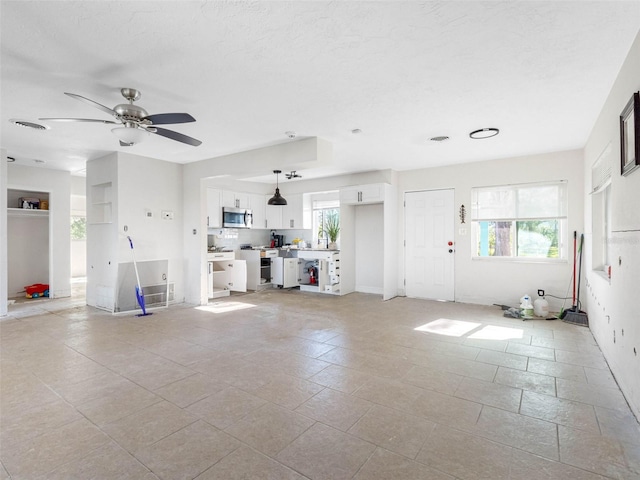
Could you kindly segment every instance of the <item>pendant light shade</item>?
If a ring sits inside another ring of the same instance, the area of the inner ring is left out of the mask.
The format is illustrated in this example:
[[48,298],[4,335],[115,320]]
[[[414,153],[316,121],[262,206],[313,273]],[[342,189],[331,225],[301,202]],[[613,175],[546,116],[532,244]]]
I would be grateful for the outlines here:
[[278,176],[281,171],[279,170],[275,170],[272,172],[276,174],[276,188],[274,196],[269,199],[267,203],[269,205],[282,206],[287,205],[287,202],[285,198],[280,195],[278,184]]

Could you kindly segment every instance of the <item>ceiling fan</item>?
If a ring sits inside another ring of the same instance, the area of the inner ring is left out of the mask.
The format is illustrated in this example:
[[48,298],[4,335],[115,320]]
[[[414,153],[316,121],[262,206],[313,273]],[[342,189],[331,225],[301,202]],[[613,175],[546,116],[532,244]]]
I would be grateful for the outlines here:
[[294,178],[301,178],[303,177],[295,172],[297,171],[292,171],[289,173],[285,174],[286,178],[290,180]]
[[141,97],[140,91],[132,88],[121,88],[121,95],[130,102],[117,105],[112,109],[80,95],[64,92],[68,96],[89,104],[114,117],[117,121],[79,118],[40,118],[40,120],[47,121],[74,122],[92,122],[117,125],[122,125],[111,130],[120,140],[120,146],[131,146],[142,141],[150,132],[179,142],[194,146],[201,145],[201,141],[183,134],[156,126],[161,125],[196,122],[194,118],[186,113],[166,113],[150,115],[145,109],[133,103]]

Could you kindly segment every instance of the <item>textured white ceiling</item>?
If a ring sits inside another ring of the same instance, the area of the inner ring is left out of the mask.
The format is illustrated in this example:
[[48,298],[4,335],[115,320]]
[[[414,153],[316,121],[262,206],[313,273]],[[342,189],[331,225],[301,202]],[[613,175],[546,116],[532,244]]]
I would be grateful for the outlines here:
[[[283,132],[293,130],[301,137],[318,136],[334,144],[334,166],[306,176],[390,168],[401,170],[571,149],[582,148],[640,25],[640,1],[495,1],[445,2],[384,1],[200,2],[183,1],[1,1],[1,126],[2,147],[21,164],[44,159],[46,167],[82,171],[87,160],[118,150],[175,162],[186,163],[288,141]],[[196,148],[155,136],[134,147],[120,148],[108,125],[46,122],[50,129],[41,132],[9,124],[10,117],[37,122],[39,117],[74,117],[110,119],[104,112],[62,94],[70,91],[111,107],[123,102],[119,88],[132,87],[142,91],[141,105],[150,113],[189,112],[198,122],[167,127],[204,141]],[[485,127],[498,127],[502,133],[493,139],[475,141],[468,138],[469,131]],[[440,134],[451,137],[440,144],[427,140]],[[287,165],[265,165],[265,171]],[[352,135],[353,128],[361,128],[362,135]]]

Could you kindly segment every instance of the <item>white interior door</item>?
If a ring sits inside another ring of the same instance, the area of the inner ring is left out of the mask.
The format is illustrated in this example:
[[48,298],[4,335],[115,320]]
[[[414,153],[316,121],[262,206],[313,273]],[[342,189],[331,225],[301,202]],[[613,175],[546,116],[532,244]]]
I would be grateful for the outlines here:
[[410,297],[454,301],[454,191],[451,189],[405,193],[405,237],[406,241],[405,260],[406,295]]

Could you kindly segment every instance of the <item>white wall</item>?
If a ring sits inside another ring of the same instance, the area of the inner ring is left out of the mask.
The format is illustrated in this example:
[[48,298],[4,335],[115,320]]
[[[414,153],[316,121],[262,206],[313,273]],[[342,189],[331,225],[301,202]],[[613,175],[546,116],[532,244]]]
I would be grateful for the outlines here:
[[378,204],[356,206],[355,211],[355,251],[356,255],[355,264],[355,290],[359,292],[378,294],[383,294],[384,255],[383,230],[383,218],[384,212],[382,203]]
[[[182,165],[124,153],[117,153],[87,163],[88,256],[87,295],[88,304],[112,310],[114,303],[118,264],[132,262],[133,256],[127,237],[133,238],[136,261],[169,259],[169,282],[175,283],[175,299],[182,302],[184,294],[183,267],[183,220]],[[112,182],[112,223],[96,224],[92,212],[93,194],[92,185]],[[163,219],[161,214],[166,211],[172,213],[173,220]]]
[[[132,255],[126,236],[131,236],[134,241],[135,254],[138,261],[168,259],[172,280],[181,283],[183,250],[182,245],[183,208],[182,193],[182,165],[174,163],[123,153],[118,153],[118,231],[120,235],[120,248],[119,261],[130,262]],[[171,212],[173,219],[167,220],[162,217],[162,212]],[[152,217],[146,216],[148,211]]]
[[[581,232],[583,227],[583,172],[581,151],[562,152],[419,170],[398,172],[398,246],[404,239],[404,192],[449,188],[455,189],[456,228],[455,277],[455,301],[469,303],[518,305],[520,297],[527,293],[536,299],[537,288],[544,289],[547,293],[563,297],[570,282],[572,270],[572,260],[560,263],[530,263],[518,261],[502,261],[498,259],[472,259],[472,250],[470,220],[472,187],[560,180],[568,180],[569,209],[568,229],[563,240],[572,243],[572,234],[574,230]],[[404,252],[402,248],[398,256],[398,289],[402,294],[405,266]],[[461,226],[457,211],[461,205],[465,205],[467,212],[466,224]],[[552,310],[559,310],[561,302],[548,298]],[[466,233],[461,234],[460,227],[466,228]]]
[[[583,301],[583,308],[588,314],[589,326],[602,350],[617,381],[636,416],[640,417],[640,334],[640,326],[637,302],[638,283],[640,276],[640,169],[623,178],[620,173],[619,115],[633,94],[640,90],[640,37],[639,33],[615,82],[584,149],[585,221],[585,277]],[[591,167],[609,144],[611,145],[613,168],[611,188],[612,200],[612,235],[610,239],[612,263],[611,281],[592,270],[592,242],[592,198],[588,194],[591,184]]]
[[8,238],[7,231],[7,194],[6,190],[7,184],[7,162],[5,149],[0,149],[0,316],[6,316],[8,311],[8,288],[7,284],[8,280],[7,269],[7,243]]
[[8,238],[7,246],[8,250],[8,297],[24,297],[24,287],[36,283],[49,284],[49,232],[50,228],[49,217],[38,216],[33,217],[9,215],[7,220]]
[[[70,191],[71,177],[69,172],[49,169],[11,164],[7,169],[7,188],[11,189],[41,191],[49,193],[49,201],[48,266],[50,291],[51,297],[67,297],[71,295],[70,280]],[[13,237],[12,233],[7,233]]]
[[[118,172],[119,194],[118,204],[119,246],[119,262],[132,262],[132,252],[125,236],[130,235],[134,242],[136,261],[169,259],[168,281],[175,284],[175,301],[182,301],[184,296],[183,265],[184,250],[183,245],[183,216],[185,210],[183,206],[182,177],[183,165],[124,153],[119,153],[118,158]],[[163,212],[170,212],[174,219],[168,220],[163,217]],[[128,232],[123,232],[126,224]],[[151,217],[147,217],[147,212],[151,213]]]
[[[117,229],[118,221],[118,160],[117,152],[106,156],[87,162],[86,190],[87,200],[87,268],[86,301],[88,305],[113,311],[115,299],[115,286],[117,275],[118,251],[118,233]],[[111,215],[109,219],[105,219],[99,214],[100,208],[96,204],[106,199],[95,197],[95,186],[111,182]]]

